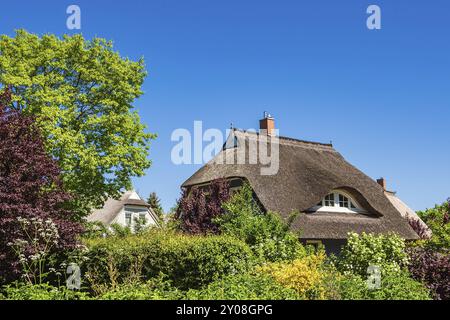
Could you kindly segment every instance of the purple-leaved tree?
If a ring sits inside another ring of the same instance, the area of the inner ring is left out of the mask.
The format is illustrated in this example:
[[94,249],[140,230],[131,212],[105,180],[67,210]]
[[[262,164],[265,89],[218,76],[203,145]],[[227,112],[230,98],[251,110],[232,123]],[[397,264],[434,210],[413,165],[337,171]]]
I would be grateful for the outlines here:
[[181,228],[184,232],[191,234],[205,234],[209,233],[216,234],[220,231],[218,227],[212,220],[225,212],[221,205],[231,198],[229,184],[225,179],[218,179],[211,183],[207,188],[193,187],[191,191],[183,190],[181,198],[178,202],[177,211],[174,217],[179,220]]
[[[71,196],[64,191],[59,177],[60,171],[55,161],[46,153],[40,133],[35,125],[33,118],[10,108],[10,93],[7,88],[0,96],[0,282],[6,282],[16,279],[21,274],[22,265],[10,244],[18,240],[30,238],[20,224],[20,219],[39,219],[43,221],[51,221],[57,226],[58,239],[52,247],[54,252],[75,248],[77,242],[77,236],[83,231],[80,223],[74,220],[72,212],[67,209],[66,205]],[[34,249],[30,247],[24,249],[25,253]],[[40,238],[40,234],[33,237]],[[35,252],[28,252],[31,256]]]

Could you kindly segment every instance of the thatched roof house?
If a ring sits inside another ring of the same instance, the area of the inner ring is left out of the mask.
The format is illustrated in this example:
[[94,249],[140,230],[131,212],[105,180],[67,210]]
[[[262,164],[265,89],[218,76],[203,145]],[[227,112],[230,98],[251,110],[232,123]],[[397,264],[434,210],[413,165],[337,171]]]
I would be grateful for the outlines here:
[[130,190],[123,193],[119,199],[108,198],[103,207],[95,210],[87,217],[87,222],[99,222],[109,228],[113,224],[118,224],[122,226],[127,226],[131,228],[134,226],[136,219],[145,219],[145,224],[149,226],[153,225],[157,226],[159,224],[157,215],[156,214],[148,203],[143,200],[134,190]]
[[[345,241],[349,232],[385,233],[394,232],[406,239],[417,239],[417,235],[386,195],[382,186],[346,161],[330,144],[312,142],[283,137],[274,137],[274,120],[268,117],[260,121],[262,132],[258,133],[234,129],[223,149],[217,156],[182,184],[183,189],[207,184],[213,180],[223,177],[232,180],[234,185],[243,180],[248,181],[259,201],[266,210],[277,212],[286,218],[294,211],[302,212],[293,223],[293,228],[300,231],[302,240],[313,242],[320,241],[332,249]],[[249,147],[264,138],[266,141],[269,134],[267,145],[273,155],[276,151],[279,155],[279,168],[275,175],[264,175],[261,170],[264,165],[260,162],[253,164],[255,149]],[[234,161],[223,161],[223,159],[234,159]]]

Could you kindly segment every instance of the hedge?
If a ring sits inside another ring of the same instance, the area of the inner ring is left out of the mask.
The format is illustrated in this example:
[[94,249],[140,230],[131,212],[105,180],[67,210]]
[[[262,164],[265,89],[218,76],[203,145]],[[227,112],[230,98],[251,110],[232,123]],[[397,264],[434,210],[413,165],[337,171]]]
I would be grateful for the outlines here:
[[191,236],[159,231],[153,231],[144,235],[121,238],[92,239],[85,242],[88,248],[88,259],[83,268],[83,272],[92,289],[99,293],[122,283],[145,282],[163,274],[167,276],[174,286],[182,290],[201,287],[228,274],[235,274],[247,271],[253,264],[254,258],[250,249],[244,242],[227,236]]

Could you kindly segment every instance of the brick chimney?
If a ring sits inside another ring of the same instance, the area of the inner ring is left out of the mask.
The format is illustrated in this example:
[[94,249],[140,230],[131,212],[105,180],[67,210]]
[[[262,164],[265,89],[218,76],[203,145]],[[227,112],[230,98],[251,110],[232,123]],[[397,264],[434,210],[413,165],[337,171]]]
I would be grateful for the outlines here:
[[264,112],[264,117],[261,121],[260,119],[260,132],[263,133],[267,134],[269,136],[274,136],[275,134],[275,123],[274,119],[268,112]]
[[377,178],[377,182],[385,191],[387,190],[386,187],[386,180],[383,178],[379,178],[378,180]]

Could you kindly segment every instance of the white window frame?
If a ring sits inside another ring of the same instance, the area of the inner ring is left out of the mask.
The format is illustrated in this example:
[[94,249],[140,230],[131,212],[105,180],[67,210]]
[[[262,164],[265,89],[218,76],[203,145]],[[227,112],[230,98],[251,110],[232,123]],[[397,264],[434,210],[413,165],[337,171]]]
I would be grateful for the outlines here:
[[147,216],[147,212],[143,211],[138,214],[140,220],[147,219],[146,216]]
[[[131,227],[133,220],[133,213],[125,210],[125,222],[126,226]],[[128,218],[129,217],[131,218]]]
[[[312,208],[311,207],[312,211],[320,213],[320,212],[324,212],[331,213],[329,212],[350,213],[359,213],[364,214],[368,212],[362,208],[357,201],[355,201],[353,197],[346,192],[341,190],[334,190],[327,194],[321,201],[321,206],[319,204]],[[341,207],[339,204],[339,194],[347,198],[349,202],[349,207]],[[332,206],[325,206],[325,199],[329,194],[333,194],[334,198],[334,202]],[[352,203],[355,208],[351,207]]]
[[[146,219],[146,225],[149,225],[151,222],[151,220],[146,218],[149,213],[148,208],[143,208],[139,206],[127,205],[125,205],[123,211],[124,209],[125,215],[125,225],[129,227],[134,227],[135,221],[135,219],[140,219],[142,214]],[[131,213],[131,222],[132,223],[128,224],[127,215]]]

